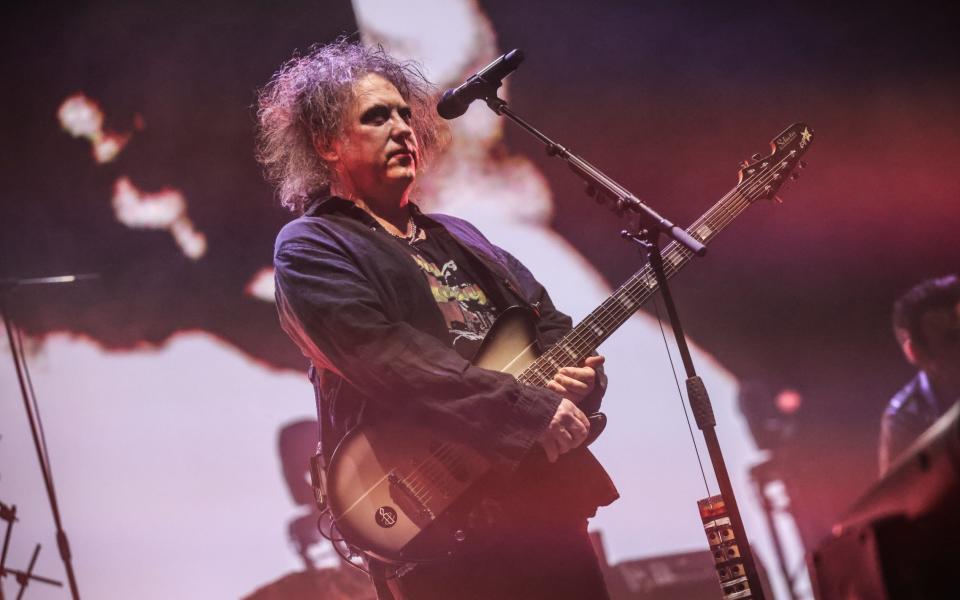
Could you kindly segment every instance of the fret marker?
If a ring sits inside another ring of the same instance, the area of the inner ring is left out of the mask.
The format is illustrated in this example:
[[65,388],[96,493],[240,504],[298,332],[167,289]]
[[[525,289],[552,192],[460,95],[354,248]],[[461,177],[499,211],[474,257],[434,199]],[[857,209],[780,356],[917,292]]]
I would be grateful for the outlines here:
[[696,230],[696,234],[700,239],[700,241],[704,241],[712,232],[711,228],[707,225],[703,224]]
[[621,299],[621,304],[624,308],[628,310],[632,308],[634,306],[634,302],[629,298],[625,297]]
[[570,358],[574,358],[576,355],[574,351],[568,345],[564,345],[563,348],[566,353]]
[[603,331],[600,327],[596,325],[592,325],[591,328],[595,334],[599,337],[603,335]]
[[656,288],[657,285],[655,277],[647,276],[644,281],[645,285],[652,290],[652,289]]
[[679,264],[683,259],[682,255],[680,253],[676,253],[669,256],[667,260],[671,265],[675,266]]

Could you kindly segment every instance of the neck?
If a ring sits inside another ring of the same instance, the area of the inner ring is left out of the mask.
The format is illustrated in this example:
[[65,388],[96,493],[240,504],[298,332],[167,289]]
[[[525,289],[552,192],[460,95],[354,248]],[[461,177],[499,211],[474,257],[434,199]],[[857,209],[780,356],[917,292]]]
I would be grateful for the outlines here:
[[351,201],[363,210],[372,216],[382,225],[393,233],[403,235],[407,234],[407,226],[410,218],[409,205],[410,186],[405,186],[401,192],[395,193],[389,193],[382,196],[377,196],[366,194],[361,194],[335,186],[331,191],[336,195]]
[[935,370],[925,370],[934,395],[941,404],[952,402],[960,397],[960,382],[956,378],[947,376]]

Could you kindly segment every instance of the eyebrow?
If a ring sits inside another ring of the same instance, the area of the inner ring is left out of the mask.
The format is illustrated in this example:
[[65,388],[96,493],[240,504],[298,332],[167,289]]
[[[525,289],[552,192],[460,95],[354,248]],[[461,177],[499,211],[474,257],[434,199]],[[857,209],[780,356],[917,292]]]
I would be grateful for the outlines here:
[[393,106],[396,106],[398,113],[403,117],[411,115],[412,111],[409,105],[405,103],[394,105],[389,105],[382,103],[378,103],[362,111],[360,118],[362,122],[372,118],[380,116],[388,116]]

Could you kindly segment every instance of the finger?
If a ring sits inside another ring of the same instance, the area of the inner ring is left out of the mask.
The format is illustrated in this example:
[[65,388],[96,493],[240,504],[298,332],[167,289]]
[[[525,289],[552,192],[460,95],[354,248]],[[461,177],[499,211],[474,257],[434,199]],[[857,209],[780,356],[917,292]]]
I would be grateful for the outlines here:
[[605,362],[605,356],[599,355],[597,356],[590,356],[586,358],[583,362],[584,366],[594,368],[603,365]]
[[568,392],[580,394],[583,394],[590,390],[593,382],[593,378],[576,378],[560,373],[558,373],[554,378],[553,382],[558,384],[564,388]]
[[560,429],[554,439],[558,453],[559,454],[564,454],[574,447],[573,439],[573,435],[565,429]]
[[580,425],[589,430],[590,426],[590,422],[588,417],[581,410],[577,408],[575,411],[571,411],[568,413],[569,417],[569,421],[565,422],[563,426],[568,426],[572,422],[576,422]]
[[559,433],[553,438],[555,451],[554,455],[556,460],[562,455],[568,452],[572,447],[572,440],[565,434],[557,432]]
[[571,449],[579,447],[584,443],[588,436],[586,429],[581,429],[576,431],[574,437],[571,442]]
[[558,374],[567,376],[581,382],[588,383],[595,379],[596,373],[592,367],[564,367],[559,370]]
[[559,455],[555,442],[552,438],[549,437],[541,443],[547,458],[550,463],[556,462]]
[[552,381],[547,382],[546,387],[551,390],[559,394],[563,395],[567,393],[567,391],[562,385],[555,381],[551,380]]
[[588,432],[587,428],[583,427],[578,421],[575,424],[570,426],[567,430],[570,436],[570,447],[573,448],[579,447],[587,437]]

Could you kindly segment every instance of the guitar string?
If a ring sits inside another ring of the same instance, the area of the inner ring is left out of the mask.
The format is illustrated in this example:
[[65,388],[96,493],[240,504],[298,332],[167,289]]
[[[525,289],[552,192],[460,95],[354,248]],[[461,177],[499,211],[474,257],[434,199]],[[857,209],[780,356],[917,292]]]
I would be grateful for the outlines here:
[[[601,331],[608,330],[610,324],[619,321],[622,316],[633,314],[638,303],[631,298],[627,298],[632,302],[629,308],[624,308],[620,296],[634,296],[643,287],[648,287],[649,273],[652,269],[644,268],[621,287],[583,321],[600,327]],[[744,204],[741,200],[760,185],[767,183],[759,176],[755,184],[741,190],[748,194],[741,194],[737,201],[716,211],[716,215],[711,211],[692,225],[689,229],[694,230],[708,223],[718,226],[716,219],[738,215],[749,203]],[[682,259],[689,259],[692,253],[688,250],[673,245],[666,249],[664,256],[666,266],[665,271],[669,271],[668,276],[674,274]],[[576,342],[572,345],[580,352],[589,351],[589,347],[597,342],[595,336],[577,335],[570,338]],[[714,206],[719,206],[728,201],[730,196],[739,190],[734,189]],[[711,239],[714,235],[704,236],[705,240]],[[718,227],[723,228],[731,219],[724,219],[728,222]],[[538,370],[547,365],[537,364]]]
[[[429,469],[433,469],[438,472],[443,465],[443,461],[450,457],[457,458],[456,447],[452,442],[440,441],[436,450],[431,453],[435,459],[434,461],[424,460],[415,468],[407,474],[399,479],[407,488],[412,490],[410,483],[411,479],[415,480],[422,473],[428,477],[433,477],[430,473]],[[422,484],[415,494],[420,494],[425,488],[429,491],[430,483],[420,479],[419,480]],[[417,495],[417,498],[424,504],[432,498],[432,494],[429,494],[426,500]],[[439,467],[436,463],[440,463]]]
[[413,471],[399,480],[416,495],[422,502],[426,502],[418,496],[425,490],[429,488],[430,482],[420,479],[415,478],[422,474],[428,478],[435,478],[435,474],[438,468],[436,464],[427,464],[441,462],[450,455],[449,449],[453,449],[449,445],[445,447],[444,443],[440,443],[435,451],[430,454],[436,460],[430,461],[429,456]]
[[[647,265],[628,280],[602,304],[583,320],[577,328],[587,332],[583,325],[590,321],[592,325],[599,326],[602,332],[609,335],[612,323],[620,324],[632,315],[649,297],[638,300],[633,299],[643,287],[647,287],[650,296],[660,287],[651,288],[648,284],[651,269]],[[706,224],[712,230],[702,240],[710,241],[752,203],[749,196],[774,179],[779,169],[795,155],[789,154],[768,171],[768,175],[757,176],[746,187],[733,189],[715,204],[713,208],[691,225],[688,230],[695,231]],[[595,336],[574,334],[570,339],[563,338],[544,355],[549,360],[537,359],[528,370],[543,381],[549,381],[553,377],[546,377],[547,360],[555,361],[556,349],[568,349],[572,347],[582,354],[588,353],[603,341]],[[674,242],[664,250],[665,271],[668,278],[680,270],[694,254],[690,251]],[[629,307],[624,307],[621,296],[630,301]],[[722,206],[735,196],[736,200],[727,206]]]
[[[687,228],[695,231],[715,217],[720,217],[726,222],[720,223],[714,222],[715,229],[711,227],[711,232],[704,237],[704,241],[711,240],[754,202],[749,196],[776,178],[779,173],[778,169],[796,156],[796,149],[792,151],[765,174],[755,176],[752,183],[741,189],[740,184],[728,192],[703,215]],[[654,293],[657,289],[641,283],[648,280],[650,267],[646,265],[623,284],[606,300],[586,317],[573,331],[582,327],[588,320],[600,318],[607,324],[625,322],[636,310],[626,309],[618,302],[619,308],[615,312],[608,307],[621,292],[632,294],[639,292],[642,287],[647,287],[650,294]],[[684,266],[681,262],[685,259],[689,260],[693,253],[673,241],[664,251],[665,274],[668,279]],[[522,372],[517,379],[523,383],[529,383],[524,380],[528,372],[537,372],[542,382],[540,386],[544,386],[552,377],[548,378],[540,371],[542,355]],[[588,353],[590,347],[595,348],[606,339],[597,341],[581,336],[573,344],[582,353]],[[399,480],[406,485],[409,478],[418,474],[423,469],[421,464]],[[447,447],[455,452],[456,448],[449,442],[441,442],[439,447]],[[552,347],[556,348],[559,344],[571,341],[565,336]],[[602,326],[601,330],[608,337],[612,332]],[[650,297],[648,297],[635,304],[637,308]],[[733,202],[729,201],[735,196],[739,196]],[[729,206],[720,206],[729,202]],[[608,314],[600,317],[604,313]]]

